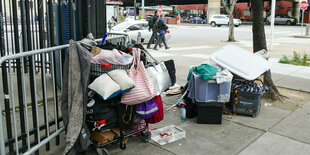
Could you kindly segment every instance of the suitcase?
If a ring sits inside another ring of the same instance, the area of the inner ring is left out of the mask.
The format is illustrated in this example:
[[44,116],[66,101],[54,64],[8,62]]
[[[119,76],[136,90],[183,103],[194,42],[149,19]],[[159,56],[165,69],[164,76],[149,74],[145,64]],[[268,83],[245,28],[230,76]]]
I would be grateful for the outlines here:
[[245,92],[232,89],[231,96],[230,102],[231,101],[233,112],[239,114],[248,115],[254,117],[259,114],[260,111],[263,94],[264,93],[257,93]]

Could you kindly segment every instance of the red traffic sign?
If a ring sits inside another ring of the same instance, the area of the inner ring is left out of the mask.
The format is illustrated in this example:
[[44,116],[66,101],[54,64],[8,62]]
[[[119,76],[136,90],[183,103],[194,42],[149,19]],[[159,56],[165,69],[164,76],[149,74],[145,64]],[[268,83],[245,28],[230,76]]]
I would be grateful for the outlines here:
[[164,6],[160,5],[158,7],[158,14],[161,15],[163,11],[163,7]]
[[300,9],[302,10],[306,10],[308,6],[308,4],[306,0],[302,0],[300,3]]

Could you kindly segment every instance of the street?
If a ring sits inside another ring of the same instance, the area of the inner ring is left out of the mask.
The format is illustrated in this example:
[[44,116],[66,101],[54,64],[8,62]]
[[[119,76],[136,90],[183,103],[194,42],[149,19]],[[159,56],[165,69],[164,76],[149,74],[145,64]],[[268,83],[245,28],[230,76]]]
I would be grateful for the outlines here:
[[[213,41],[220,40],[224,41],[227,40],[228,36],[229,27],[224,25],[221,27],[212,27],[209,25],[205,25],[198,24],[200,25],[191,24],[193,25],[179,26],[174,26],[171,30],[172,39],[171,37],[171,43],[175,44],[176,43],[192,42],[201,41]],[[278,41],[284,43],[294,43],[289,39],[294,35],[301,35],[301,26],[289,26],[275,25],[274,32],[274,38],[276,43]],[[252,42],[252,25],[242,25],[234,28],[235,32],[235,39],[238,41],[243,42],[245,41]],[[271,34],[271,28],[269,25],[265,25],[265,31],[267,42],[270,38]],[[303,27],[303,33],[305,33],[305,27]],[[307,43],[310,43],[309,39]]]
[[[158,51],[149,50],[150,53],[159,60],[164,60],[173,59],[178,67],[177,73],[177,77],[179,84],[185,84],[188,70],[191,66],[199,64],[208,60],[208,59],[211,54],[227,44],[233,44],[239,46],[252,52],[253,48],[252,41],[252,25],[242,25],[239,27],[235,28],[235,36],[236,42],[227,42],[229,29],[228,26],[216,27],[212,27],[208,25],[192,25],[191,24],[178,26],[172,25],[170,26],[171,34],[171,39],[167,44],[172,48],[166,51],[163,47]],[[276,61],[284,55],[292,56],[294,51],[301,54],[305,53],[310,54],[310,39],[306,38],[294,38],[293,35],[300,35],[301,31],[300,26],[280,26],[276,25],[275,27],[273,49],[268,51],[272,59]],[[265,26],[267,44],[269,43],[270,33],[270,26]]]

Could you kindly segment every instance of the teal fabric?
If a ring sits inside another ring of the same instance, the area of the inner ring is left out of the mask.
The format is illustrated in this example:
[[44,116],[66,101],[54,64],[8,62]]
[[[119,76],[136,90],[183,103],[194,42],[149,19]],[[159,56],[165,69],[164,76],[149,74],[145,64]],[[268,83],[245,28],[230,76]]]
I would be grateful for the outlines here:
[[189,80],[192,73],[193,72],[197,75],[199,75],[203,80],[207,80],[216,75],[217,71],[218,71],[217,68],[211,65],[207,64],[203,64],[201,65],[196,67],[190,70],[188,76],[187,75],[187,80]]

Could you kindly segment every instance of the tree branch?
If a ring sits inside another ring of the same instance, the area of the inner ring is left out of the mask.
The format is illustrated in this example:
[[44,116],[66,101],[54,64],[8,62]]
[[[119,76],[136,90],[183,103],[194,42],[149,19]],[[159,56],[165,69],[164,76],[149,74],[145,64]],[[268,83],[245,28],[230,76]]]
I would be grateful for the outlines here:
[[227,5],[227,3],[223,0],[221,0],[227,13],[231,12],[230,11],[230,10]]

